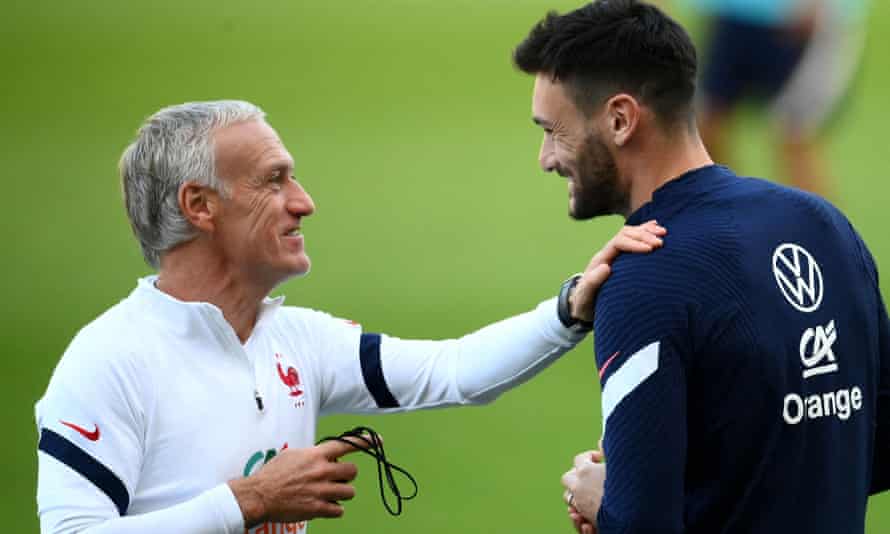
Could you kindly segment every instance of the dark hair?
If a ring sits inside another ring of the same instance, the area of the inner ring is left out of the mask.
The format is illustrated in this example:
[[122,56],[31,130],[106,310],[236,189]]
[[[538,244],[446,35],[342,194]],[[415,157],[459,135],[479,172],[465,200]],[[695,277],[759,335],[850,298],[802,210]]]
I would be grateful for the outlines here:
[[534,26],[527,37],[515,49],[513,57],[516,67],[528,74],[548,74],[571,88],[576,104],[583,110],[592,110],[604,98],[618,92],[627,92],[652,109],[663,124],[668,125],[682,120],[691,122],[697,62],[695,49],[687,32],[675,21],[654,6],[635,0],[597,0],[563,16],[551,11],[545,18]]

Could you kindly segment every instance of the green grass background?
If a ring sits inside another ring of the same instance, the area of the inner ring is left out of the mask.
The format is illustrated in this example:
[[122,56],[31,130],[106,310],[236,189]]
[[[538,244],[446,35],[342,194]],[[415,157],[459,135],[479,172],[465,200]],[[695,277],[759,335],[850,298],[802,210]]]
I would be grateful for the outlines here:
[[[450,338],[524,309],[553,294],[565,276],[582,268],[591,254],[622,224],[618,217],[580,223],[567,219],[565,181],[539,172],[536,159],[540,133],[529,121],[532,80],[512,70],[509,52],[547,8],[566,10],[578,5],[564,0],[357,0],[352,2],[161,0],[153,2],[31,0],[5,3],[0,23],[0,168],[4,174],[0,234],[3,238],[0,317],[3,388],[1,479],[7,484],[1,504],[7,532],[35,532],[36,433],[32,410],[67,342],[79,328],[131,291],[137,277],[147,273],[121,207],[115,162],[143,118],[163,106],[188,100],[243,98],[262,105],[297,160],[298,175],[314,197],[319,211],[303,225],[314,264],[312,273],[281,288],[289,303],[318,308],[362,322],[367,329],[408,337]],[[322,421],[320,436],[362,422],[385,434],[390,456],[417,476],[422,490],[400,519],[390,518],[380,506],[373,462],[361,457],[357,497],[341,521],[315,521],[312,532],[433,533],[460,532],[569,532],[558,479],[575,453],[596,443],[600,426],[597,388],[589,340],[530,383],[489,406],[380,417],[336,417]],[[864,235],[881,266],[890,265],[886,214],[890,72],[887,61],[890,4],[875,1],[869,22],[871,37],[864,68],[848,108],[830,140],[831,169],[838,178],[836,198]],[[747,113],[739,137],[738,172],[776,177],[764,117]],[[868,532],[890,532],[887,496],[871,500]]]

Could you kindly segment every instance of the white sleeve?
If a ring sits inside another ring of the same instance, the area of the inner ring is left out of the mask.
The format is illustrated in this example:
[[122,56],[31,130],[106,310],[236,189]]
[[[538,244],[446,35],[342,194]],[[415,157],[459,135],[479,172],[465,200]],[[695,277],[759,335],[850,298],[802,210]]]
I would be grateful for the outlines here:
[[438,341],[401,339],[380,334],[364,333],[342,321],[329,321],[327,348],[321,367],[323,378],[322,413],[363,413],[384,411],[388,412],[490,402],[503,392],[524,382],[545,368],[583,339],[585,334],[575,333],[564,327],[558,319],[555,298],[543,302],[532,311],[497,322],[458,339]]
[[158,511],[132,516],[120,516],[105,494],[89,480],[49,455],[39,452],[39,485],[57,484],[53,490],[69,497],[68,502],[41,508],[40,517],[41,533],[66,534],[144,534],[162,532],[239,534],[244,532],[243,517],[238,504],[228,485],[222,484],[187,501]]
[[212,489],[190,500],[165,509],[142,515],[126,516],[130,501],[139,482],[151,396],[150,373],[140,367],[133,357],[90,335],[76,337],[56,369],[45,394],[35,407],[39,435],[38,450],[38,510],[42,533],[243,532],[243,520],[240,508],[227,485]]

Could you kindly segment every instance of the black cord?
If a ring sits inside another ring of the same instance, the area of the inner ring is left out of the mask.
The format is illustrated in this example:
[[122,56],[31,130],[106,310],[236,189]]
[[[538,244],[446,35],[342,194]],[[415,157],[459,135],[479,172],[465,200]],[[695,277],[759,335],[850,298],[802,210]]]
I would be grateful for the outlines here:
[[[378,433],[369,427],[360,426],[334,437],[332,436],[321,438],[318,443],[329,441],[338,441],[348,444],[373,457],[377,462],[378,477],[381,499],[387,511],[394,516],[400,515],[403,507],[402,502],[415,498],[418,492],[418,486],[414,477],[404,469],[388,461],[385,454],[382,441]],[[393,471],[401,473],[413,485],[413,492],[409,495],[403,496],[396,482]],[[389,488],[396,500],[395,510],[387,499],[384,489],[384,477]]]

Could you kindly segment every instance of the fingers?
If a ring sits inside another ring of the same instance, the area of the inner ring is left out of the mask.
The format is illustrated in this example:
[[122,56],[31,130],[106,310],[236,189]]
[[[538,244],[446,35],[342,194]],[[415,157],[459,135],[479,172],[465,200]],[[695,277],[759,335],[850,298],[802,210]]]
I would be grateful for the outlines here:
[[656,220],[651,220],[637,226],[625,226],[627,236],[628,235],[635,236],[656,246],[660,246],[662,243],[662,239],[667,233],[667,229],[664,227],[658,224]]
[[615,237],[613,246],[621,251],[630,252],[651,250],[658,247],[662,246],[663,242],[662,238],[667,232],[665,228],[657,225],[653,220],[642,225],[636,226],[624,226]]
[[310,517],[338,518],[344,514],[344,508],[340,505],[334,502],[318,501],[315,507],[314,513]]
[[569,506],[568,508],[569,516],[575,530],[580,533],[584,524],[586,521],[573,507]]
[[354,480],[357,475],[357,467],[355,464],[347,462],[332,462],[327,468],[326,479],[341,482],[348,482]]
[[666,235],[667,231],[664,227],[660,225],[656,219],[652,219],[645,222],[637,226],[642,228],[651,229],[654,234],[661,236]]
[[561,484],[568,490],[564,493],[564,497],[568,503],[568,498],[569,492],[573,491],[577,485],[578,479],[576,470],[573,468],[568,471],[562,475],[561,480]]
[[569,505],[568,510],[569,517],[576,531],[582,534],[595,534],[596,532],[595,528],[592,523],[585,518],[573,507]]
[[585,464],[589,463],[593,461],[593,455],[599,451],[589,450],[578,454],[574,457],[574,461],[573,463],[575,468],[579,468]]
[[622,233],[615,237],[612,243],[615,257],[620,252],[627,252],[638,253],[649,252],[656,248],[661,246],[663,242],[660,238],[648,233],[642,233],[639,235],[626,235]]
[[637,228],[642,228],[656,235],[657,236],[662,237],[667,234],[667,229],[659,224],[657,220],[652,219],[638,226]]
[[345,483],[339,483],[331,482],[320,485],[318,491],[318,495],[321,500],[332,502],[347,500],[352,500],[355,496],[355,490],[353,486]]
[[[347,454],[361,450],[358,446],[360,442],[359,438],[355,438],[354,442],[349,443],[333,440],[324,442],[316,446],[316,450],[322,454],[326,458],[330,460],[335,460]],[[349,440],[349,436],[343,439]]]
[[667,230],[652,220],[637,226],[625,226],[598,252],[594,255],[587,268],[590,269],[601,263],[611,264],[621,252],[642,253],[650,252],[663,245],[662,237],[667,234]]
[[[230,483],[239,505],[246,503],[254,508],[245,513],[246,524],[254,524],[260,520],[280,522],[304,521],[317,517],[337,518],[343,515],[344,510],[337,501],[345,501],[354,498],[356,489],[349,483],[357,477],[357,467],[354,463],[337,461],[338,457],[357,449],[349,443],[325,442],[318,446],[306,448],[284,450],[257,472],[247,477]],[[254,494],[263,496],[256,504],[249,500]]]

